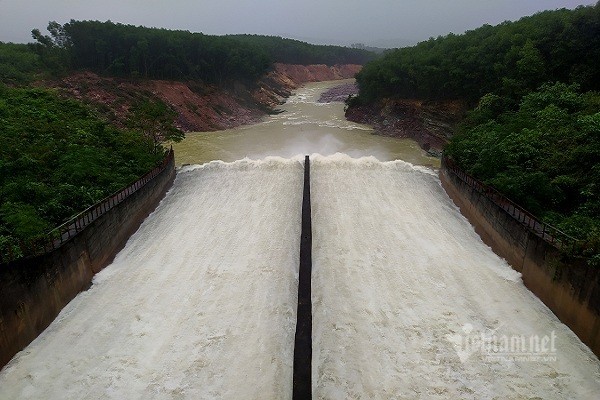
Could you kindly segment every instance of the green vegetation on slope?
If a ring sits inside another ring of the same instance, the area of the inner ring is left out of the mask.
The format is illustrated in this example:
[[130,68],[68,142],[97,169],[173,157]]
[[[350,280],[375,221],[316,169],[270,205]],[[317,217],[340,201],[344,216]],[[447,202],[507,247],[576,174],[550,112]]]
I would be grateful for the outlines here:
[[10,88],[0,85],[0,189],[0,251],[5,255],[9,246],[18,252],[17,242],[38,237],[89,206],[130,183],[154,167],[163,156],[162,152],[156,152],[153,140],[133,131],[117,130],[97,118],[91,110],[78,102],[60,97],[53,91],[42,89]]
[[487,25],[461,35],[452,34],[420,43],[413,47],[395,50],[366,65],[357,77],[361,101],[370,102],[387,97],[447,99],[461,99],[475,102],[486,93],[494,93],[517,101],[523,95],[548,81],[559,81],[569,83],[578,83],[583,91],[600,90],[600,5],[574,9],[542,12],[515,22],[506,22],[495,27]]
[[581,93],[576,85],[556,83],[543,85],[540,89],[525,95],[516,111],[503,109],[501,97],[494,95],[484,96],[475,110],[470,113],[462,128],[462,132],[456,135],[446,149],[446,153],[463,169],[494,187],[544,220],[576,238],[593,242],[600,238],[600,94],[596,92]]
[[33,49],[31,45],[7,43],[0,42],[0,81],[6,84],[19,85],[29,83],[37,77],[43,75],[43,66],[39,56]]

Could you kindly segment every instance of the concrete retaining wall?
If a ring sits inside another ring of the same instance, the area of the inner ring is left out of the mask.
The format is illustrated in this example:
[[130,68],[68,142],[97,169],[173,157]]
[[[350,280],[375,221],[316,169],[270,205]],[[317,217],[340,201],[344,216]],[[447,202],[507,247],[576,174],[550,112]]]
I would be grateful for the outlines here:
[[80,292],[89,288],[94,275],[110,263],[147,216],[154,210],[172,184],[175,177],[174,159],[172,157],[164,170],[127,198],[91,223],[81,232],[53,252],[43,255],[16,261],[0,267],[0,368],[4,366],[16,353],[24,348],[44,330],[55,318],[65,305]]
[[600,356],[600,271],[587,265],[585,260],[564,256],[561,252],[537,235],[481,193],[470,186],[450,171],[442,168],[439,173],[442,185],[450,197],[473,226],[484,242],[492,248],[496,254],[506,259],[513,268],[521,273],[524,284],[552,310],[558,318],[570,328],[596,355]]

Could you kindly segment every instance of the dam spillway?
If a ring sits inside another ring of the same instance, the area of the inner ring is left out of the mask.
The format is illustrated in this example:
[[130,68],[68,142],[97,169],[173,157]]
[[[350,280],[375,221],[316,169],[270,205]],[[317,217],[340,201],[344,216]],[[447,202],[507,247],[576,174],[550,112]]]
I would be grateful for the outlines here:
[[[372,157],[356,159],[338,153],[330,156],[311,155],[312,251],[312,396],[325,399],[364,398],[593,398],[600,390],[598,358],[523,285],[518,274],[484,245],[442,189],[433,171],[401,161],[381,162]],[[0,399],[156,398],[225,399],[291,399],[303,180],[303,157],[284,158],[272,157],[257,161],[215,162],[180,169],[172,189],[111,265],[97,275],[91,288],[74,299],[41,336],[0,371]],[[520,348],[503,347],[503,340],[522,340]]]

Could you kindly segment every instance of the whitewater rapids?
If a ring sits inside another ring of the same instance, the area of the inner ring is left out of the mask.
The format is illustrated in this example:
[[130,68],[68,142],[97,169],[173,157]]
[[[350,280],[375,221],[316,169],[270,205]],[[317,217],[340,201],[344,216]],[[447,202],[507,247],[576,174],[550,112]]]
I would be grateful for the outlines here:
[[303,162],[273,158],[265,161],[212,162],[201,167],[187,167],[178,172],[174,185],[156,210],[142,225],[113,263],[96,276],[91,289],[77,296],[33,343],[15,357],[0,373],[0,399],[282,399],[289,398],[292,391],[293,350],[296,315]]
[[[354,159],[340,154],[329,156],[311,155],[311,183],[313,243],[313,399],[596,399],[600,389],[600,362],[524,285],[518,274],[484,244],[444,192],[434,172],[402,161],[380,162],[373,158]],[[273,157],[260,161],[215,162],[179,169],[173,188],[110,266],[97,275],[91,288],[74,299],[44,333],[0,371],[0,399],[291,399],[297,292],[303,173],[303,157],[287,159]],[[483,350],[469,342],[481,334],[494,337],[553,337],[555,350],[538,360],[510,359],[523,354],[505,354],[506,359],[489,359]]]
[[[373,158],[353,159],[343,156],[311,158],[311,179],[313,246],[313,399],[597,399],[600,392],[600,363],[593,353],[524,286],[518,274],[483,243],[443,190],[437,177],[432,171],[400,161],[382,163]],[[466,344],[484,334],[488,338],[550,336],[556,334],[556,360],[512,361],[511,356],[527,356],[508,352],[504,360],[488,360],[477,345]]]

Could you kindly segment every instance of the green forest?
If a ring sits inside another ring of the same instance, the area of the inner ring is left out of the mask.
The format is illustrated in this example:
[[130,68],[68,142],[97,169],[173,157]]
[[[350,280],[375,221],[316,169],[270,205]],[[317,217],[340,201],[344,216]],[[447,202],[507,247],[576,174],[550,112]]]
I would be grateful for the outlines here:
[[461,128],[461,132],[452,139],[445,152],[469,173],[497,189],[508,197],[547,222],[575,238],[592,242],[588,247],[591,252],[600,235],[600,93],[592,92],[582,93],[577,84],[547,83],[522,97],[517,110],[505,109],[499,96],[490,94],[483,97],[479,104],[469,115]]
[[27,44],[0,43],[0,81],[5,84],[18,85],[26,84],[38,79],[64,75],[76,70],[88,70],[106,76],[137,78],[182,80],[198,80],[208,83],[221,85],[237,81],[253,84],[277,63],[308,65],[364,64],[376,57],[375,53],[362,49],[336,46],[314,45],[295,40],[272,36],[250,35],[233,35],[221,36],[128,25],[110,22],[72,20],[64,25],[53,22],[48,23],[46,36],[38,29],[33,29],[32,36],[35,42]]
[[583,91],[600,89],[600,5],[569,10],[545,11],[515,22],[506,22],[496,26],[486,25],[461,35],[452,34],[423,42],[413,47],[389,51],[385,56],[366,65],[357,77],[361,100],[368,102],[387,97],[450,99],[460,98],[475,103],[485,94],[494,93],[517,101],[521,96],[548,81],[577,82]]
[[362,49],[344,47],[328,45],[314,45],[296,40],[272,36],[250,35],[230,35],[226,36],[246,45],[257,47],[265,51],[271,61],[280,63],[305,65],[310,64],[323,64],[331,66],[338,64],[357,64],[362,65],[375,58],[375,53]]
[[4,43],[0,41],[0,84],[11,85],[26,85],[30,83],[34,80],[42,77],[45,73],[44,68],[39,55],[35,52],[31,46],[24,44]]
[[139,132],[132,130],[120,130],[110,126],[95,115],[94,111],[79,102],[64,98],[49,89],[27,88],[11,88],[0,85],[0,140],[4,144],[0,149],[0,248],[5,256],[9,252],[18,255],[21,250],[18,242],[28,241],[44,235],[51,229],[84,209],[132,182],[155,166],[164,156],[163,152],[154,151],[154,142]]
[[102,74],[160,79],[193,79],[220,84],[235,80],[253,83],[270,69],[274,62],[301,64],[325,64],[330,65],[346,63],[363,64],[375,57],[370,51],[336,46],[320,46],[289,39],[255,35],[212,36],[199,33],[133,26],[109,22],[71,20],[63,25],[51,21],[48,27],[49,35],[42,35],[37,29],[32,32],[37,41],[36,50],[46,62],[47,66],[56,70],[61,68],[86,69]]
[[385,98],[456,99],[465,101],[473,107],[459,127],[445,151],[459,166],[477,178],[492,186],[531,212],[569,235],[588,243],[586,252],[600,266],[599,245],[600,235],[600,93],[600,3],[593,6],[542,12],[515,22],[506,22],[496,26],[484,26],[461,35],[452,34],[423,42],[413,47],[390,51],[383,57],[367,64],[357,77],[361,95],[349,103],[370,104]]

